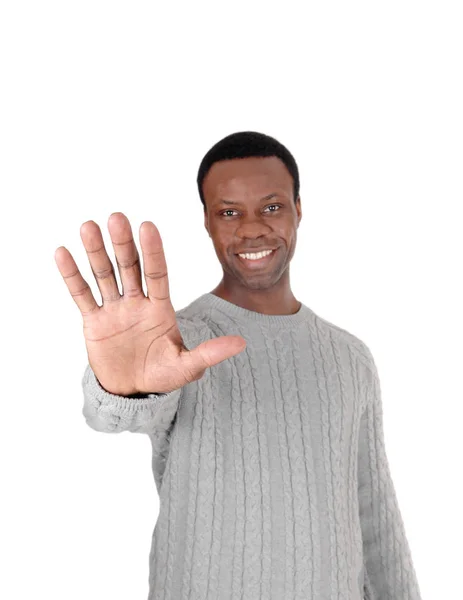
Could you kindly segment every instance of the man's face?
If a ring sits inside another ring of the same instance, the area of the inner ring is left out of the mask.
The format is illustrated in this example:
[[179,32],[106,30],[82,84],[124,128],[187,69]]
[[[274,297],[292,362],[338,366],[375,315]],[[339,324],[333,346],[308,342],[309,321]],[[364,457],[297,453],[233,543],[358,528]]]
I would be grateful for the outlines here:
[[[267,289],[276,284],[288,267],[294,253],[297,239],[297,230],[302,214],[299,196],[295,204],[293,197],[293,180],[285,165],[278,157],[253,157],[220,161],[213,164],[203,181],[203,190],[206,206],[204,217],[204,224],[212,240],[217,256],[228,279],[236,280],[237,284],[250,289]],[[275,249],[270,255],[259,260],[252,260],[240,257],[237,253],[255,253],[264,249]]]

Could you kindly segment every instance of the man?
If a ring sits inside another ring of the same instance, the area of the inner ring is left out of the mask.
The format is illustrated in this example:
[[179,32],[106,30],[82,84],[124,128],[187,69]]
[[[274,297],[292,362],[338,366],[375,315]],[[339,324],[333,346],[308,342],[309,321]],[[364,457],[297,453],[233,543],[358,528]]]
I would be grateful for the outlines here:
[[254,132],[239,132],[226,137],[210,149],[201,162],[197,181],[204,212],[204,223],[223,269],[223,277],[216,288],[175,313],[170,300],[166,263],[159,231],[152,222],[143,222],[139,230],[147,295],[143,293],[140,261],[128,219],[121,213],[112,213],[108,224],[123,288],[121,295],[97,224],[89,220],[80,231],[104,303],[100,308],[66,248],[56,250],[56,263],[83,317],[89,362],[82,381],[84,394],[83,413],[89,426],[100,432],[137,432],[149,434],[153,452],[153,471],[161,503],[149,558],[149,599],[305,600],[420,600],[420,592],[386,456],[378,373],[370,350],[359,338],[327,321],[294,297],[290,285],[289,268],[302,215],[297,164],[289,151],[273,137]]

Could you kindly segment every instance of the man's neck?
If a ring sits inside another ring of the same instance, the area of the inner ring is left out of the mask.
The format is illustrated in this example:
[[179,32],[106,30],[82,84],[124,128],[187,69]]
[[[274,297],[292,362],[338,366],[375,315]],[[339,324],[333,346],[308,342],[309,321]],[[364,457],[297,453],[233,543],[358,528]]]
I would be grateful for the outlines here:
[[273,315],[283,315],[296,313],[300,309],[301,303],[294,296],[290,288],[284,289],[273,288],[269,290],[244,290],[241,288],[226,287],[222,281],[211,293],[238,306],[246,309],[264,314]]

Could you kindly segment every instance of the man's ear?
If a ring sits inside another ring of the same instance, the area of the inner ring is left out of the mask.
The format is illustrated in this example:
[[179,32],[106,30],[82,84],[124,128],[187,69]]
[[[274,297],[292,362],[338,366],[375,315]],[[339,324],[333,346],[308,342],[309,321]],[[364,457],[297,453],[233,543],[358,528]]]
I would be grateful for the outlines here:
[[207,211],[205,207],[204,210],[204,225],[209,236],[210,238],[210,235],[208,227],[208,220]]
[[302,218],[302,213],[301,200],[299,195],[296,202],[296,209],[298,218],[297,227],[298,229],[301,220]]

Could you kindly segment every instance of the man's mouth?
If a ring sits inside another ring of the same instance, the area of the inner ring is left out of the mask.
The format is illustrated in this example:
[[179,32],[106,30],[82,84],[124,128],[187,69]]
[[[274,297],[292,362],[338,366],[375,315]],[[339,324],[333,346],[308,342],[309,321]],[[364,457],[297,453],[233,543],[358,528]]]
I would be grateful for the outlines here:
[[267,265],[272,260],[274,255],[279,248],[269,251],[264,251],[256,253],[241,253],[237,255],[241,263],[250,268],[260,268]]

